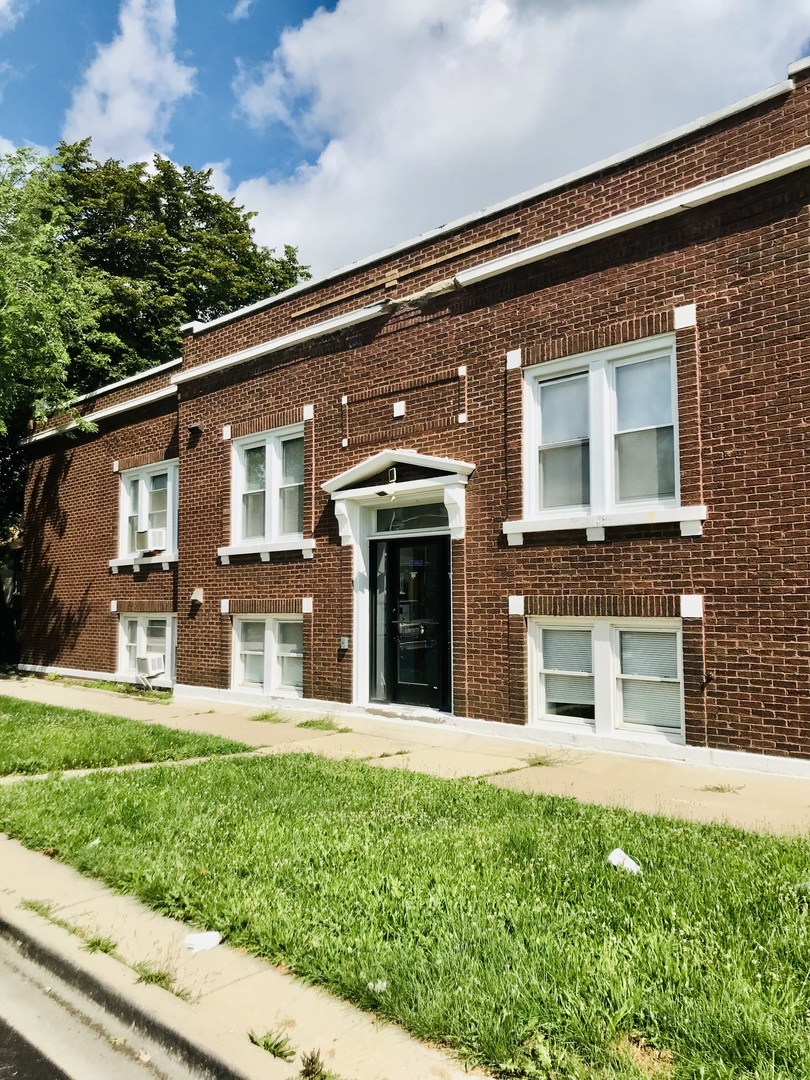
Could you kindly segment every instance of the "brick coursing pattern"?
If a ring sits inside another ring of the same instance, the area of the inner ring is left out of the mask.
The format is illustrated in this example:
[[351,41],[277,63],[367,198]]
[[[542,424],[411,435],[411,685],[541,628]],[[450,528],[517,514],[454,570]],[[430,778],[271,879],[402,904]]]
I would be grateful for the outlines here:
[[[654,224],[392,312],[368,323],[180,385],[178,399],[101,422],[98,434],[48,440],[29,447],[24,596],[24,661],[113,671],[116,645],[111,629],[110,599],[150,612],[163,603],[178,611],[177,679],[180,683],[221,689],[230,685],[232,620],[220,613],[219,599],[230,598],[230,613],[284,613],[306,595],[304,693],[324,700],[351,701],[354,642],[352,547],[341,545],[332,501],[320,485],[385,448],[406,450],[474,463],[466,492],[466,538],[452,541],[453,710],[456,714],[520,724],[528,719],[526,618],[507,614],[507,596],[523,595],[527,616],[679,617],[682,593],[705,596],[704,619],[682,622],[687,742],[719,748],[810,756],[807,710],[810,626],[810,448],[810,363],[806,322],[810,301],[810,176],[804,171]],[[681,502],[709,507],[702,537],[681,537],[678,525],[638,525],[609,529],[604,542],[588,542],[582,532],[526,533],[522,547],[508,547],[501,523],[522,517],[523,371],[506,369],[506,352],[521,348],[523,369],[567,356],[673,331],[673,308],[697,303],[697,327],[676,331]],[[184,371],[381,298],[401,297],[447,278],[493,253],[516,250],[805,144],[810,133],[810,85],[799,80],[794,91],[690,136],[425,242],[185,339]],[[230,542],[231,444],[221,437],[227,423],[235,437],[302,420],[302,405],[314,405],[314,420],[305,422],[305,536],[317,541],[311,561],[294,552],[235,558],[223,567],[215,549]],[[153,567],[111,576],[106,561],[116,555],[119,479],[111,465],[153,454],[180,457],[179,564],[167,572]],[[195,587],[204,589],[205,603],[193,613],[187,601]],[[390,404],[404,398],[407,415],[395,424]]]

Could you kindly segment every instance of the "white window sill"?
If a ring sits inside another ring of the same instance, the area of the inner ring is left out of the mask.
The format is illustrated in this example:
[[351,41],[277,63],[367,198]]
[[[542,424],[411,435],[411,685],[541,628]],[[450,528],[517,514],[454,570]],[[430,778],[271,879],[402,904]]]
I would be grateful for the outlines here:
[[178,563],[178,552],[165,552],[150,556],[144,556],[130,555],[110,560],[108,564],[112,573],[117,574],[121,568],[132,568],[136,570],[142,566],[158,566],[165,570],[170,569],[171,564]]
[[587,540],[600,541],[605,539],[605,529],[629,526],[668,523],[680,523],[682,536],[702,536],[702,524],[707,516],[707,508],[703,506],[687,506],[643,509],[638,508],[607,514],[574,514],[567,516],[549,517],[503,522],[503,531],[507,538],[509,546],[521,546],[526,533],[580,530],[586,530]]
[[259,554],[263,562],[269,561],[270,554],[279,552],[300,551],[303,558],[312,559],[315,546],[315,540],[294,537],[287,539],[267,542],[259,541],[217,548],[217,554],[220,558],[223,565],[228,565],[232,556]]

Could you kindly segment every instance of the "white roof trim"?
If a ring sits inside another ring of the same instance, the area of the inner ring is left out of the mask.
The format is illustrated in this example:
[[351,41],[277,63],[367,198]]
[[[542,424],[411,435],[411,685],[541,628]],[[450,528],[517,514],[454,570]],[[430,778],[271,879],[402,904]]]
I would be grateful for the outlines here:
[[[322,489],[330,493],[353,487],[360,482],[393,465],[400,464],[407,464],[419,467],[441,470],[449,474],[469,475],[475,470],[475,465],[458,460],[426,455],[407,450],[386,449],[375,454],[353,467],[321,484]],[[442,478],[436,477],[437,482]]]
[[182,364],[182,356],[156,367],[135,374],[110,384],[106,384],[98,389],[76,397],[70,404],[81,402],[115,390],[121,387],[166,371]]
[[381,316],[391,308],[387,300],[354,311],[342,314],[302,329],[192,368],[173,377],[172,384],[179,384],[203,377],[207,375],[295,345]]
[[[589,244],[677,214],[792,173],[810,166],[810,144],[653,202],[483,263],[458,273],[449,285],[461,288],[563,252]],[[414,293],[406,298],[385,300],[326,320],[269,341],[206,363],[174,376],[171,383],[180,384],[289,347],[386,314],[401,304],[418,300],[423,293]],[[436,286],[424,290],[424,295],[432,294]]]
[[[654,138],[499,202],[462,217],[356,261],[339,267],[314,280],[301,283],[287,290],[201,324],[197,322],[186,324],[182,329],[195,333],[208,330],[289,299],[297,294],[311,291],[328,282],[455,231],[465,226],[492,216],[528,201],[545,195],[607,169],[620,165],[644,154],[707,128],[723,120],[794,90],[794,83],[789,78]],[[799,73],[810,59],[793,63],[788,69],[788,75]]]
[[756,186],[810,166],[810,144],[665,198],[550,239],[516,252],[510,253],[458,273],[455,277],[456,285],[463,287],[575,248],[622,233]]
[[[151,404],[176,394],[177,389],[174,385],[170,385],[144,395],[83,415],[81,421],[92,423],[135,409]],[[80,426],[75,419],[54,428],[43,431],[21,440],[24,445],[40,441],[54,436],[63,434]]]
[[787,69],[788,75],[791,79],[795,75],[802,73],[810,67],[810,56],[805,56],[790,64]]

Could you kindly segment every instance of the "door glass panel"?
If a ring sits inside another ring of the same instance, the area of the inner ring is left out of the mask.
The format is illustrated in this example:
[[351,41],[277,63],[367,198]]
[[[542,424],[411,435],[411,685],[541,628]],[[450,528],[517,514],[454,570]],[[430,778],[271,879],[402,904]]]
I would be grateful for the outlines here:
[[388,544],[384,543],[375,544],[371,543],[372,606],[371,615],[371,673],[370,696],[372,700],[384,701],[388,700],[387,674],[387,644],[388,634],[387,601],[388,597],[387,588]]
[[397,630],[396,678],[400,687],[408,686],[434,692],[438,692],[439,634],[439,588],[436,552],[434,545],[415,544],[402,544],[399,548],[397,580],[398,588],[396,620]]

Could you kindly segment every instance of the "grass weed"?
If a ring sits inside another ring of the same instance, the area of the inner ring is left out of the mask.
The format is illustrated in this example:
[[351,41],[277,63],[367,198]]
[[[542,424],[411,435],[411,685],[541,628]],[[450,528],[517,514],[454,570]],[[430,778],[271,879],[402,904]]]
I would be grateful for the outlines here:
[[736,794],[743,790],[745,785],[719,784],[714,784],[701,787],[701,791],[725,794]]
[[0,696],[0,775],[17,774],[40,774],[63,769],[94,768],[140,762],[153,762],[244,751],[250,749],[243,744],[216,736],[182,732],[159,725],[87,711],[51,706]]
[[92,953],[101,952],[120,960],[120,958],[117,952],[117,942],[109,936],[103,935],[93,935],[85,939],[84,947],[86,951]]
[[251,1030],[248,1034],[251,1043],[268,1052],[274,1057],[287,1062],[293,1062],[296,1051],[288,1036],[284,1031],[274,1032],[268,1031],[263,1035],[259,1035]]
[[339,733],[351,733],[352,729],[348,727],[338,725],[333,719],[328,717],[324,718],[315,718],[309,719],[299,722],[296,726],[303,729],[309,729],[334,732]]
[[250,721],[277,724],[282,724],[288,721],[275,710],[268,710],[250,717]]
[[137,976],[136,982],[142,984],[155,985],[186,1001],[190,1001],[190,993],[184,988],[177,985],[176,978],[176,973],[168,967],[162,967],[158,964],[150,961],[141,961],[130,966]]
[[[572,799],[515,792],[472,780],[444,780],[412,772],[298,754],[207,762],[180,770],[164,768],[0,787],[0,830],[140,898],[158,911],[219,930],[235,945],[276,962],[428,1040],[439,1042],[506,1079],[625,1080],[647,1076],[679,1080],[804,1080],[810,1079],[810,979],[810,912],[794,889],[810,877],[810,839],[776,837],[577,803]],[[619,845],[643,864],[644,875],[617,874],[605,858]]]

